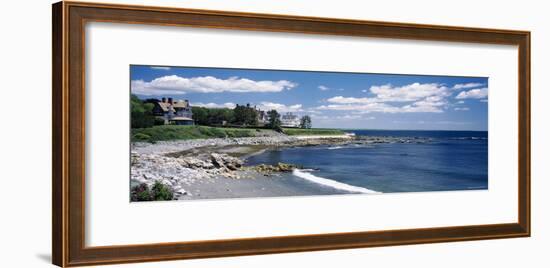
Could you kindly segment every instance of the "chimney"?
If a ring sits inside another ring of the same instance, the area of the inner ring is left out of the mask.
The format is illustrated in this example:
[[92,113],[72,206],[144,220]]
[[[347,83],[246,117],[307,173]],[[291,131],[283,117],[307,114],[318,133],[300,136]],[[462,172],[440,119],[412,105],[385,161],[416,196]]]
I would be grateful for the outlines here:
[[162,99],[162,103],[166,103],[166,98],[164,96]]
[[173,104],[173,98],[169,97],[168,99],[168,103]]

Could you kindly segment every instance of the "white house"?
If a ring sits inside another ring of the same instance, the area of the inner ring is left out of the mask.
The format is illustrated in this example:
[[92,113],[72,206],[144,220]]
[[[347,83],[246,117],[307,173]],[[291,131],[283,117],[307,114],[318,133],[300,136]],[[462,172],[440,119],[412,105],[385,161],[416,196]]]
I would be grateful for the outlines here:
[[281,126],[284,127],[296,128],[300,127],[300,118],[296,115],[295,115],[290,112],[285,113],[287,114],[282,115],[281,120]]
[[154,102],[153,114],[158,118],[164,120],[165,124],[186,125],[193,125],[192,112],[190,105],[188,100],[183,100],[175,101],[171,98],[162,98],[161,102]]

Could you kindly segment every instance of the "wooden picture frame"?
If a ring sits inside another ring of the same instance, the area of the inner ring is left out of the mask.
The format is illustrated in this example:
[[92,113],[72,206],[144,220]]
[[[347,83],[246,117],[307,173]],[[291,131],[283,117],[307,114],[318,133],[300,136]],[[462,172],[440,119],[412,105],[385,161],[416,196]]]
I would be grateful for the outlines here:
[[[383,246],[474,240],[530,236],[530,32],[520,31],[365,21],[201,10],[73,2],[60,2],[53,5],[53,119],[52,177],[53,187],[52,247],[54,264],[62,267],[152,261],[291,252]],[[519,109],[518,134],[518,201],[517,222],[483,225],[359,232],[335,233],[272,237],[116,246],[85,247],[85,152],[85,88],[84,77],[85,47],[84,24],[93,21],[159,25],[215,28],[262,31],[402,39],[514,45],[518,47],[518,105]]]

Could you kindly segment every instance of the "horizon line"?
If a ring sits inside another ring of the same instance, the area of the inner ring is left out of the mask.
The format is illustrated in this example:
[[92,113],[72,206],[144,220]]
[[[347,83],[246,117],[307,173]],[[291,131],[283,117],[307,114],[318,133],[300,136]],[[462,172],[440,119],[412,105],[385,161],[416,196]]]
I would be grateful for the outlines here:
[[[442,129],[390,129],[370,128],[349,128],[329,127],[320,127],[316,129],[328,129],[349,130],[364,130],[385,131],[460,131],[481,132],[488,132],[488,130],[467,130],[469,129],[462,130]],[[312,127],[313,130],[317,127]]]

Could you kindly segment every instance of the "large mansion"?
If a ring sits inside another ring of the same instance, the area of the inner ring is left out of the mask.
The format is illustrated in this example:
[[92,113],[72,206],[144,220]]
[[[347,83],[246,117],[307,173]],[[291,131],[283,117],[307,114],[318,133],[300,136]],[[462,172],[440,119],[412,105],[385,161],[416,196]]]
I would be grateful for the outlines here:
[[171,98],[164,98],[160,101],[151,102],[154,104],[153,113],[156,117],[164,121],[165,124],[186,125],[193,125],[192,110],[188,100],[181,100],[175,101]]

